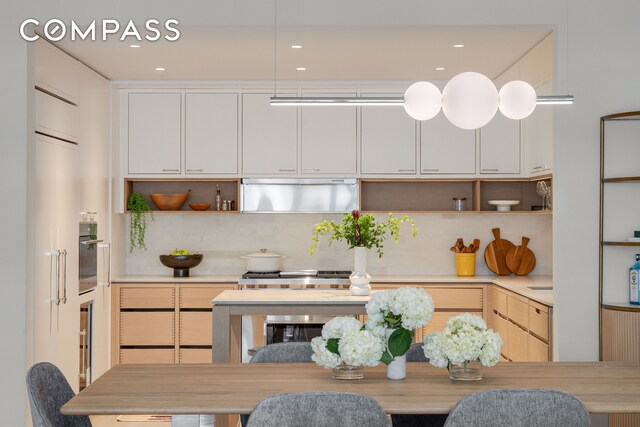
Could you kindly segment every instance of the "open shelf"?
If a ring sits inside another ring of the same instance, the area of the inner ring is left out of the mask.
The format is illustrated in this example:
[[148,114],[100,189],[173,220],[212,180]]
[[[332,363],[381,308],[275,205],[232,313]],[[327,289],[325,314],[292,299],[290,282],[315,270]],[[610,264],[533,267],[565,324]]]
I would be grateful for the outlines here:
[[[480,178],[462,179],[362,179],[360,189],[360,209],[367,212],[415,212],[453,214],[484,213],[513,214],[540,214],[547,215],[552,214],[550,210],[542,210],[542,198],[536,194],[537,181],[546,180],[551,188],[551,177],[538,178],[532,180],[524,178],[508,179],[484,179]],[[513,207],[511,211],[497,211],[496,207],[488,204],[488,200],[520,200],[520,204]],[[453,198],[466,198],[466,206],[464,211],[453,211]]]
[[619,241],[604,241],[601,243],[605,246],[640,246],[640,242]]
[[601,181],[604,183],[625,182],[640,182],[640,176],[634,176],[630,177],[623,177],[605,178]]
[[[125,181],[125,208],[130,194],[135,191],[143,195],[147,200],[152,208],[154,214],[178,213],[185,214],[235,214],[239,213],[239,192],[240,180],[219,178],[213,179],[143,179],[127,178]],[[185,193],[191,190],[189,197],[180,210],[176,211],[159,210],[150,198],[149,194],[156,193],[172,194],[175,193]],[[220,187],[222,199],[234,201],[234,210],[220,211],[215,210],[215,206],[216,184]],[[194,211],[189,207],[189,203],[208,203],[212,205],[205,211]]]

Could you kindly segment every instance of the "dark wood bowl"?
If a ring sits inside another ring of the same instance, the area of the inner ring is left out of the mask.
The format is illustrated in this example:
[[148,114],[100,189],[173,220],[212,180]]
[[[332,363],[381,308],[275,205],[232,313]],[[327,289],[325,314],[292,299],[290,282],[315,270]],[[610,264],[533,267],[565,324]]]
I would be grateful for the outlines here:
[[174,273],[173,277],[189,277],[189,269],[195,267],[200,264],[203,258],[203,254],[193,254],[189,255],[160,255],[159,257],[162,264],[167,267],[174,269]]

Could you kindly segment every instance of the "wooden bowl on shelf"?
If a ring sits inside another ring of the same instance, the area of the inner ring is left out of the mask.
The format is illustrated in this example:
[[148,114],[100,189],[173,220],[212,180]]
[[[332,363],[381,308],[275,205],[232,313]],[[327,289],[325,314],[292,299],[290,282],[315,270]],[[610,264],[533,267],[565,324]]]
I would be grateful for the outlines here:
[[212,204],[204,203],[193,203],[189,204],[189,206],[192,210],[197,211],[204,211],[208,210],[211,205]]
[[188,198],[190,193],[163,194],[157,193],[153,193],[149,195],[153,202],[160,210],[167,211],[175,211],[180,210]]

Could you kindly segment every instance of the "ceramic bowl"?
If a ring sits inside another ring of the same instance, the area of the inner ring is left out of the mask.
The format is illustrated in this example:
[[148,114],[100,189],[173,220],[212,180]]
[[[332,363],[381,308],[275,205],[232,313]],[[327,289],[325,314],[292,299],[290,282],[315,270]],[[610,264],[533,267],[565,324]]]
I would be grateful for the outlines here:
[[208,210],[211,205],[212,204],[204,203],[190,203],[189,206],[192,210],[197,211],[204,211]]
[[174,268],[174,277],[189,277],[189,269],[195,267],[200,264],[203,258],[203,254],[192,254],[190,255],[160,255],[160,260],[163,265],[170,268]]
[[164,194],[154,193],[149,195],[153,202],[160,210],[171,211],[175,211],[180,210],[186,201],[190,194],[188,193]]

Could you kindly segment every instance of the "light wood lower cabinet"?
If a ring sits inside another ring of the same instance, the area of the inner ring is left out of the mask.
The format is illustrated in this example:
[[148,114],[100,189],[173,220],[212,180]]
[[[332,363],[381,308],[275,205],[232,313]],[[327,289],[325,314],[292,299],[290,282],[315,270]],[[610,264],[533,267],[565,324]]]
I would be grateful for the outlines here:
[[490,285],[487,289],[488,295],[488,314],[486,318],[488,327],[499,333],[503,341],[503,346],[501,351],[503,359],[513,361],[548,361],[552,360],[550,332],[552,308],[494,285]]
[[212,319],[211,300],[225,290],[236,289],[236,284],[179,284],[113,284],[112,289],[112,365],[123,363],[210,363],[212,359]]

